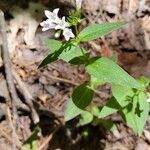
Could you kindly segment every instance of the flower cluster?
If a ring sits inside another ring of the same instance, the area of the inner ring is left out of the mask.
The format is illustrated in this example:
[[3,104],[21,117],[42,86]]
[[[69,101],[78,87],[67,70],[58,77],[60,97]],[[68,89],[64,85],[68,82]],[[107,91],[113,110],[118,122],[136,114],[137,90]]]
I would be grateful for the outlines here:
[[50,29],[61,30],[63,31],[63,36],[65,37],[66,41],[70,40],[70,38],[74,38],[75,37],[71,29],[67,28],[69,27],[69,23],[66,22],[65,17],[59,18],[58,16],[59,8],[57,8],[53,10],[53,12],[46,10],[45,9],[45,14],[47,18],[48,19],[44,21],[39,24],[43,27],[42,30],[42,31],[46,31]]

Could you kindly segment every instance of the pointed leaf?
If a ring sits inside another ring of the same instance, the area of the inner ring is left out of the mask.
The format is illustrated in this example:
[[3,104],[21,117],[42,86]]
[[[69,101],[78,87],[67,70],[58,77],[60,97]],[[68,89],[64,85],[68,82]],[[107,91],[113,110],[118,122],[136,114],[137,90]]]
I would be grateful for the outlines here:
[[[50,54],[45,58],[39,66],[38,68],[44,67],[46,65],[52,62],[58,60],[56,59],[61,59],[67,62],[71,61],[71,60],[76,58],[79,57],[83,56],[83,53],[80,47],[76,45],[74,45],[70,43],[63,44],[62,42],[56,40],[50,39],[48,39],[47,42],[48,46],[50,50]],[[84,52],[85,53],[86,53],[85,49]]]
[[93,90],[89,88],[86,84],[83,84],[81,85],[74,89],[76,90],[73,91],[72,98],[74,103],[77,107],[81,109],[85,109],[91,102],[93,98],[94,92]]
[[117,101],[116,102],[115,98],[111,98],[101,110],[99,113],[98,118],[103,118],[108,116],[116,112],[121,108]]
[[96,39],[109,33],[115,30],[120,28],[127,23],[124,21],[118,21],[120,22],[108,23],[110,22],[99,24],[94,24],[87,27],[80,32],[78,37],[80,40],[81,41],[90,41]]
[[103,127],[108,130],[112,131],[112,132],[117,129],[116,125],[110,120],[106,119],[108,120],[104,119],[100,119],[100,125],[101,123]]
[[39,68],[43,67],[48,64],[57,60],[60,54],[62,53],[63,49],[60,48],[60,49],[54,52],[49,54],[41,63],[38,67]]
[[86,68],[87,72],[92,76],[93,76],[104,83],[112,83],[132,88],[142,89],[144,88],[143,85],[138,82],[126,72],[119,66],[116,63],[109,59],[105,58],[99,58],[89,63]]
[[133,130],[136,134],[141,135],[144,129],[145,123],[146,125],[146,120],[148,119],[149,107],[149,105],[147,101],[146,102],[147,97],[145,93],[144,92],[140,92],[138,96],[137,94],[133,99],[133,103],[129,105],[121,112],[126,123],[129,127],[133,129]]
[[[87,57],[89,57],[89,56],[87,56],[88,54],[85,54],[86,56],[82,55],[82,56],[79,56],[74,58],[69,61],[70,64],[74,64],[74,65],[81,65],[81,64],[86,64],[88,60],[87,60]],[[87,56],[87,57],[86,56]]]
[[50,53],[56,52],[55,51],[60,49],[62,47],[63,43],[57,40],[51,39],[47,39],[46,42],[47,46],[50,50]]
[[112,94],[116,99],[117,102],[123,107],[129,104],[130,98],[131,97],[133,97],[135,93],[134,92],[132,88],[130,88],[123,86],[115,84],[112,84],[111,88],[112,90]]
[[[72,45],[71,48],[68,48],[66,49],[60,54],[59,59],[61,59],[67,62],[68,62],[73,59],[79,57],[83,57],[83,52],[86,53],[85,49],[82,53],[82,51],[80,47],[76,45]],[[51,51],[50,51],[51,53],[61,48],[63,44],[62,42],[52,39],[48,39],[47,42],[47,44],[49,48]]]
[[68,62],[77,57],[82,56],[83,56],[83,53],[80,47],[78,46],[73,45],[70,49],[67,49],[62,52],[59,57],[59,59],[61,59],[67,62]]
[[68,42],[69,43],[62,44],[60,48],[57,50],[54,49],[58,47],[53,47],[51,48],[55,51],[51,53],[41,62],[41,63],[38,68],[44,67],[46,65],[52,62],[57,60],[61,54],[62,53],[64,53],[62,52],[68,49],[70,50],[72,46],[72,44]]
[[72,100],[72,98],[70,98],[67,103],[65,113],[65,120],[66,122],[74,118],[83,112],[83,110],[79,109],[74,103]]

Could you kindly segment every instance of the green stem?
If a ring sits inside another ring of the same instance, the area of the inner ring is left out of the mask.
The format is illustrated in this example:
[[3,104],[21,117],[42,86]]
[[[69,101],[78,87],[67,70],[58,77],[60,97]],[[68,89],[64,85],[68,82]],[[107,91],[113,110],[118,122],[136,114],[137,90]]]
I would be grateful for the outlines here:
[[88,61],[89,59],[84,51],[82,47],[81,46],[81,50],[86,60]]

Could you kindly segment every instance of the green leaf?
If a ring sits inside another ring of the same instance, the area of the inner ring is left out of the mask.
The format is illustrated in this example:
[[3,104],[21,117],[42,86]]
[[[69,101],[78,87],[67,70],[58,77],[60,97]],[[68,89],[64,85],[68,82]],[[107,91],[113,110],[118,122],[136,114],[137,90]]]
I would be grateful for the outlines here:
[[[85,54],[86,52],[84,49],[83,52],[82,51],[80,47],[79,46],[74,44],[74,45],[70,43],[71,47],[69,48],[67,48],[60,54],[59,59],[61,59],[67,62],[68,62],[74,58],[78,57],[82,57],[83,55],[83,54],[84,51]],[[48,48],[52,51],[50,51],[51,53],[54,52],[62,47],[63,43],[59,41],[52,39],[48,39],[47,42]]]
[[120,106],[114,97],[112,97],[101,110],[99,113],[98,118],[103,118],[108,116],[118,111],[121,107]]
[[48,64],[52,62],[57,60],[59,56],[62,52],[63,51],[62,46],[63,44],[59,41],[52,39],[46,39],[46,43],[49,49],[50,49],[50,54],[49,52],[48,57],[47,55],[38,67],[39,68],[43,67]]
[[[81,56],[76,57],[70,60],[69,63],[72,64],[78,65],[85,64],[88,62],[87,58],[89,57],[87,53]],[[86,56],[85,57],[85,55],[86,55]]]
[[82,57],[83,56],[83,52],[86,53],[85,49],[82,53],[82,51],[81,48],[78,46],[71,43],[67,43],[63,44],[62,42],[56,40],[50,39],[48,39],[47,42],[48,46],[50,50],[50,54],[45,58],[39,66],[38,68],[40,68],[52,62],[58,60],[56,59],[61,59],[67,62],[72,61],[70,60],[74,59],[78,57]]
[[112,94],[116,99],[119,104],[123,107],[129,104],[130,98],[134,96],[135,93],[134,92],[132,88],[124,87],[126,86],[121,86],[116,84],[112,84],[111,88],[112,90]]
[[144,129],[145,123],[146,125],[146,120],[148,119],[149,107],[149,105],[147,101],[146,102],[147,97],[145,93],[143,92],[139,92],[139,94],[135,96],[134,95],[133,102],[134,103],[130,103],[127,107],[125,107],[121,113],[123,117],[123,118],[128,126],[133,129],[133,130],[136,134],[141,135]]
[[68,48],[61,53],[59,57],[59,59],[61,59],[67,62],[68,62],[77,57],[82,56],[83,56],[83,53],[80,47],[78,46],[73,45],[73,47],[72,45],[70,49]]
[[57,40],[51,39],[47,39],[46,42],[47,46],[50,50],[50,53],[56,52],[55,51],[60,49],[62,47],[63,43]]
[[83,112],[83,110],[79,109],[74,103],[72,100],[72,98],[70,98],[67,103],[65,111],[65,120],[66,122],[74,118]]
[[85,84],[83,84],[81,85],[74,89],[76,90],[73,91],[72,98],[74,103],[77,107],[81,109],[85,109],[91,102],[93,98],[94,92],[94,91]]
[[40,130],[40,128],[38,127],[36,127],[29,138],[24,142],[22,147],[21,150],[37,150],[38,148],[38,134]]
[[86,67],[87,72],[92,76],[93,76],[104,83],[111,83],[115,84],[132,88],[141,89],[145,88],[143,86],[143,85],[138,82],[126,72],[119,66],[116,63],[109,59],[105,58],[98,58],[100,59],[92,60]]
[[[61,45],[61,47],[59,48],[59,46],[57,44],[58,47],[56,47],[52,46],[52,50],[54,50],[53,52],[48,55],[41,63],[38,68],[44,67],[46,65],[52,62],[57,60],[62,52],[66,49],[70,49],[72,45],[70,45],[72,44],[68,42],[66,43]],[[56,51],[55,48],[58,48],[60,49],[58,49]],[[57,42],[59,41],[54,41]]]
[[105,120],[107,119],[100,119],[99,122],[104,128],[113,132],[113,131],[117,129],[116,125],[110,120],[109,119]]
[[84,111],[81,115],[79,121],[80,125],[82,125],[83,126],[88,124],[92,122],[93,120],[93,116],[90,112],[86,111]]
[[139,135],[142,134],[143,130],[149,115],[149,103],[145,100],[147,100],[147,94],[143,92],[140,92],[138,96],[139,107],[140,111],[141,109],[142,111],[140,118],[138,116],[138,124],[139,122],[138,133]]
[[63,49],[64,48],[60,48],[60,49],[54,52],[49,54],[41,63],[38,67],[39,68],[43,67],[48,64],[57,60],[60,54],[62,53]]
[[145,89],[146,88],[148,87],[150,83],[150,79],[143,76],[141,76],[137,81],[144,85]]
[[118,21],[120,22],[108,23],[110,22],[99,24],[94,24],[87,27],[80,32],[78,37],[80,41],[90,41],[96,39],[109,33],[115,30],[120,28],[127,23],[124,21]]

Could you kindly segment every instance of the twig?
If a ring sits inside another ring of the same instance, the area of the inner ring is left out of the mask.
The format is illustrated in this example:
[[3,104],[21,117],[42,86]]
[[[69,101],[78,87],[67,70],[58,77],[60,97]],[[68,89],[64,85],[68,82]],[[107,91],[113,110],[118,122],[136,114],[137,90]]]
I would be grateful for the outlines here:
[[19,105],[16,106],[18,107],[16,108],[21,109],[29,113],[30,113],[31,110],[32,114],[32,121],[33,119],[34,123],[38,123],[39,121],[39,116],[38,114],[38,112],[41,116],[42,115],[46,115],[50,117],[52,117],[54,115],[58,118],[64,117],[63,116],[63,114],[59,111],[55,109],[51,108],[47,109],[43,107],[38,108],[38,109],[37,111],[36,111],[33,104],[33,98],[25,84],[21,79],[19,75],[16,73],[14,69],[13,68],[12,72],[15,79],[19,87],[18,89],[23,95],[27,104],[29,107],[26,106],[26,105],[22,103]]
[[[13,124],[11,116],[11,112],[9,106],[6,106],[6,115],[7,119],[10,123],[10,127],[13,129]],[[15,135],[15,139],[13,139],[10,137],[12,145],[14,141],[15,142],[15,146],[18,148],[20,148],[22,144],[21,143],[19,140],[19,138],[15,133],[14,137]]]
[[14,68],[12,71],[13,75],[19,86],[19,88],[20,88],[22,93],[23,93],[25,100],[31,111],[31,116],[34,123],[37,124],[39,121],[39,117],[37,112],[34,107],[33,102],[33,98],[31,94],[29,92],[26,86],[23,82],[20,77],[15,71]]
[[[46,76],[51,78],[52,79],[57,80],[61,82],[63,82],[74,85],[74,86],[78,86],[81,84],[79,83],[78,83],[71,81],[67,79],[62,78],[53,76],[54,75],[46,74],[45,73]],[[93,91],[98,95],[102,96],[102,98],[104,94],[105,96],[105,93],[101,91],[95,90]]]
[[[0,132],[1,136],[2,136],[6,138],[8,142],[12,143],[12,138],[1,128],[0,127]],[[17,147],[20,147],[21,146],[21,142],[19,143],[17,143]]]
[[[11,96],[10,96],[12,100],[12,106],[13,122],[13,140],[14,140],[17,134],[16,135],[17,121],[18,119],[17,108],[16,106],[18,98],[17,95],[14,83],[13,82],[13,78],[11,70],[11,63],[9,54],[7,38],[6,30],[6,26],[5,21],[4,14],[0,9],[0,30],[2,37],[2,49],[3,59],[5,70],[6,78],[8,86],[9,91]],[[16,149],[16,145],[15,141],[13,141],[13,148],[14,150]]]
[[62,78],[58,77],[48,74],[43,74],[50,78],[56,80],[61,81],[59,82],[63,82],[74,85],[74,86],[78,86],[79,84],[80,83],[76,83],[67,79]]

